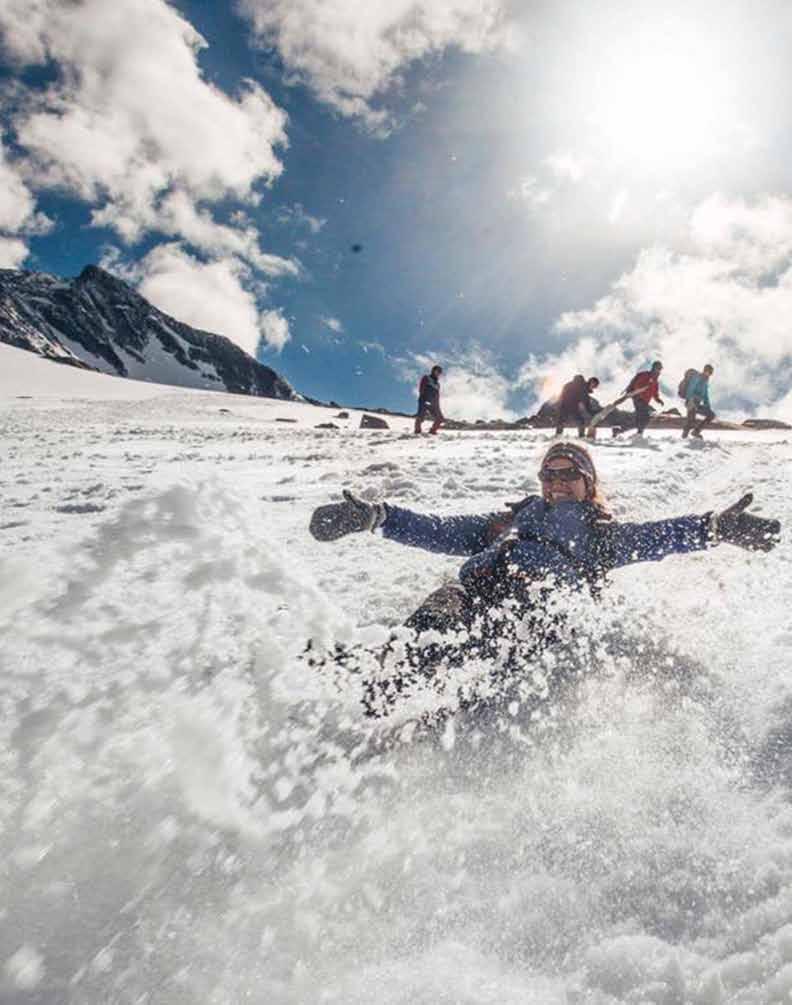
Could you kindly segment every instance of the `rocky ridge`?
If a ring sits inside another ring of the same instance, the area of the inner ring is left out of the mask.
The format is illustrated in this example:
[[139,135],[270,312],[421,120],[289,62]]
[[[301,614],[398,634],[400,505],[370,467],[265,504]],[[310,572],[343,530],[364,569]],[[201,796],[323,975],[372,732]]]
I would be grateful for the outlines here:
[[226,337],[191,327],[153,306],[124,281],[91,264],[71,281],[50,274],[16,270],[0,270],[0,341],[55,361],[123,377],[176,385],[291,400],[299,398],[291,387],[275,370],[260,363]]

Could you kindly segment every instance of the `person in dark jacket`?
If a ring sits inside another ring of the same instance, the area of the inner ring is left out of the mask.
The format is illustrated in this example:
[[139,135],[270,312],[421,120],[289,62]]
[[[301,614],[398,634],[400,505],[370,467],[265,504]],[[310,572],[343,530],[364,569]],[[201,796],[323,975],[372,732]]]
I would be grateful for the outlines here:
[[555,435],[562,435],[566,425],[571,424],[577,427],[579,437],[583,437],[585,429],[591,418],[588,406],[590,394],[590,384],[596,380],[596,387],[599,383],[598,378],[589,378],[589,382],[582,374],[578,374],[571,381],[564,385],[559,400]]
[[[539,468],[542,495],[531,495],[504,510],[477,515],[444,517],[419,513],[387,503],[368,503],[345,490],[343,502],[318,507],[311,516],[310,531],[318,541],[332,541],[354,532],[381,530],[386,539],[433,552],[467,557],[459,571],[459,583],[442,587],[429,596],[404,624],[418,633],[430,630],[444,634],[459,632],[467,633],[467,641],[432,646],[407,652],[406,661],[389,682],[379,683],[366,699],[366,711],[373,715],[386,714],[414,680],[431,676],[440,660],[462,663],[468,657],[490,657],[509,629],[501,614],[504,606],[517,611],[522,622],[522,658],[558,640],[562,618],[545,610],[556,591],[588,589],[597,597],[610,571],[632,563],[658,561],[670,555],[701,551],[722,542],[753,550],[770,551],[780,532],[780,522],[746,513],[753,497],[749,494],[718,514],[711,512],[646,522],[622,522],[611,519],[601,498],[596,470],[588,450],[576,443],[560,442],[548,449]],[[526,620],[530,637],[525,641]]]
[[429,430],[430,434],[436,434],[444,420],[440,407],[440,388],[439,379],[443,371],[441,366],[435,364],[429,374],[422,375],[419,385],[418,405],[415,420],[414,432],[419,435],[422,431],[422,423],[427,418],[432,420],[432,426]]

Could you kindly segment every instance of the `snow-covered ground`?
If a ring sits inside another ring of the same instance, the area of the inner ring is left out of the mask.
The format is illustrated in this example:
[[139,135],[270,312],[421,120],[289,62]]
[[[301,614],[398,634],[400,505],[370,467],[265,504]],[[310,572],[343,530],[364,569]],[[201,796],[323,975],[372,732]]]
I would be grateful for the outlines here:
[[[573,615],[660,643],[688,674],[707,674],[709,700],[663,700],[662,690],[625,681],[626,665],[587,683],[580,707],[559,727],[492,724],[492,736],[405,742],[366,757],[350,748],[372,728],[360,715],[356,682],[333,682],[298,659],[306,639],[376,642],[460,564],[362,534],[322,547],[306,533],[310,511],[346,486],[440,513],[487,511],[537,489],[535,473],[548,433],[450,433],[418,440],[398,418],[388,431],[359,430],[359,412],[344,420],[313,406],[153,386],[75,371],[0,345],[0,862],[0,1000],[27,1003],[441,1003],[721,1005],[788,1001],[792,990],[792,761],[784,758],[792,735],[790,434],[713,434],[701,444],[666,432],[640,443],[602,438],[593,451],[615,514],[643,518],[720,508],[751,487],[763,511],[784,520],[784,542],[768,557],[728,548],[620,571],[597,612],[581,598]],[[779,755],[757,780],[757,756],[772,733]]]

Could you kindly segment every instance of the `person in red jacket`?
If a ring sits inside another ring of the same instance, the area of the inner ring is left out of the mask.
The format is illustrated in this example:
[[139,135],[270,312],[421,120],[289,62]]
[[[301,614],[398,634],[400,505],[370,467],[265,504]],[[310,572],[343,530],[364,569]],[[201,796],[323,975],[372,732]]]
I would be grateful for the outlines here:
[[[649,423],[652,411],[650,404],[654,399],[661,407],[664,403],[659,392],[659,378],[663,368],[662,361],[653,361],[650,370],[639,371],[632,379],[626,389],[625,394],[632,396],[635,413],[635,425],[638,435],[642,435]],[[618,435],[631,426],[623,426],[613,427],[613,436]]]
[[419,386],[419,397],[414,429],[416,434],[420,434],[422,430],[422,423],[427,417],[434,421],[429,431],[432,434],[436,434],[444,420],[440,407],[440,391],[439,378],[443,371],[439,365],[434,365],[429,373],[422,376]]

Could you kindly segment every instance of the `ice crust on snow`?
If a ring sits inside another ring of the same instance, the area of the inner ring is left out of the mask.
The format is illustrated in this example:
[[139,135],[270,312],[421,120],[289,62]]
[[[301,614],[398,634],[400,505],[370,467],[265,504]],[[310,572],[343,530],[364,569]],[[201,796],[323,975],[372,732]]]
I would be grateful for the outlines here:
[[[479,736],[457,721],[427,743],[405,713],[395,719],[399,742],[384,750],[375,743],[386,730],[361,718],[357,680],[311,670],[298,658],[307,640],[376,646],[460,563],[364,535],[321,548],[306,532],[310,511],[346,486],[378,496],[405,489],[399,503],[442,513],[487,511],[532,490],[546,436],[535,432],[409,437],[409,420],[396,419],[390,432],[359,430],[355,412],[340,430],[316,430],[327,412],[307,405],[159,387],[73,370],[0,345],[0,634],[0,849],[3,853],[0,1000],[151,1002],[173,1005],[242,1001],[547,1005],[757,1005],[788,1000],[792,985],[792,784],[788,612],[792,599],[788,536],[770,557],[727,549],[619,571],[599,608],[581,598],[568,613],[597,646],[600,634],[619,626],[635,644],[604,679],[584,679],[578,705],[531,725],[513,707]],[[609,503],[621,517],[645,519],[724,506],[752,487],[763,510],[789,524],[792,512],[784,477],[792,447],[785,434],[717,435],[696,446],[667,434],[650,435],[651,451],[603,441],[593,448]],[[643,639],[666,640],[670,663],[703,682],[685,700],[675,700],[666,682],[631,682]],[[549,664],[536,663],[533,682],[540,689]],[[430,707],[433,695],[418,693],[413,710]],[[758,776],[755,752],[770,751]]]

